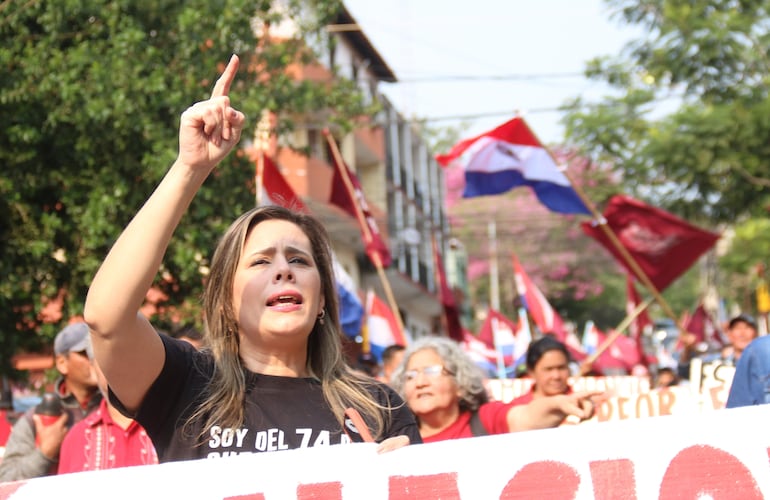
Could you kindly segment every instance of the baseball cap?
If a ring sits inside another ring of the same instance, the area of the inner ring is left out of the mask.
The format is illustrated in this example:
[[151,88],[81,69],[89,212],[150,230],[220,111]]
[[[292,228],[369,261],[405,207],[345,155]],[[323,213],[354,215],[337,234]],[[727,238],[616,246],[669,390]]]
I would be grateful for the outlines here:
[[90,338],[90,333],[87,324],[83,322],[77,322],[67,326],[58,333],[54,341],[54,351],[56,355],[66,354],[70,352],[78,352],[87,351],[89,358],[93,358]]
[[757,325],[756,321],[754,317],[745,313],[743,313],[731,319],[729,323],[729,328],[733,328],[735,324],[739,322],[743,322],[749,325],[756,330],[757,329]]

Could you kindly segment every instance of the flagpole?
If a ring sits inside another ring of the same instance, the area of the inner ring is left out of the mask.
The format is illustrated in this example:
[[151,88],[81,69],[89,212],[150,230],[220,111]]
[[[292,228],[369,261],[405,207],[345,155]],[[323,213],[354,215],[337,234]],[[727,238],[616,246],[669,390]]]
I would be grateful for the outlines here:
[[362,344],[361,342],[362,348],[361,346],[362,353],[368,354],[371,353],[371,347],[369,335],[368,322],[369,316],[371,312],[372,306],[373,297],[374,293],[373,290],[369,289],[366,296],[366,309],[365,311],[366,321],[363,322],[361,330]]
[[[601,229],[626,262],[649,290],[655,299],[669,317],[676,322],[680,330],[680,336],[686,331],[667,302],[645,272],[641,268],[633,257],[620,241],[603,216],[581,188],[573,181],[565,168],[561,171],[573,189],[586,206]],[[554,164],[559,165],[559,163],[549,148],[544,144],[540,140],[530,128],[526,121],[522,120],[522,122],[541,145],[554,162]]]
[[581,375],[589,372],[592,365],[606,349],[610,347],[614,342],[633,321],[650,305],[654,298],[649,298],[636,306],[634,310],[624,318],[611,334],[607,336],[602,344],[597,347],[596,351],[587,357],[581,364]]
[[[352,199],[357,219],[364,233],[365,245],[370,244],[373,240],[369,227],[362,210],[354,194],[355,190],[351,180],[347,167],[342,158],[338,147],[328,130],[324,128],[324,133],[335,161],[334,162]],[[389,282],[385,273],[380,254],[377,252],[371,252],[370,258],[372,258],[374,264],[384,289],[386,297],[401,331],[405,332],[403,321]]]
[[488,224],[488,229],[490,252],[489,250],[490,258],[490,307],[496,311],[500,311],[499,282],[498,255],[496,229],[496,220],[491,220]]
[[491,320],[491,325],[496,354],[498,377],[500,379],[507,379],[505,367],[502,350],[500,346],[498,329],[499,327],[499,323],[498,318],[494,317]]
[[[488,229],[490,253],[490,309],[499,312],[500,308],[499,279],[498,253],[497,242],[496,220],[491,220],[488,224]],[[495,348],[497,360],[497,364],[498,378],[503,379],[507,378],[505,369],[504,358],[499,341],[497,332],[498,324],[497,318],[492,318],[491,327],[492,325],[493,340]]]

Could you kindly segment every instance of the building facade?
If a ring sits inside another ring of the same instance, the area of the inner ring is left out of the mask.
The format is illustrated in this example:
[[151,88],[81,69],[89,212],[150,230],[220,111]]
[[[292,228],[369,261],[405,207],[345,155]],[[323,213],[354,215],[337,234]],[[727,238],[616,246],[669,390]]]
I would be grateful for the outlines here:
[[[403,117],[379,90],[380,83],[397,81],[395,75],[370,42],[344,6],[328,36],[336,37],[333,49],[320,58],[318,65],[291,69],[297,77],[324,80],[336,77],[330,68],[335,67],[337,76],[355,81],[368,101],[379,103],[381,110],[372,118],[362,118],[354,131],[344,135],[332,129],[344,160],[359,179],[369,207],[392,254],[392,264],[379,273],[366,256],[358,221],[329,201],[334,167],[327,154],[323,114],[295,119],[295,132],[289,137],[274,138],[266,148],[295,192],[326,225],[339,261],[358,285],[362,295],[371,289],[385,301],[388,297],[386,288],[390,288],[403,322],[412,338],[428,335],[446,335],[441,330],[442,305],[439,299],[432,243],[434,237],[443,256],[447,255],[449,226],[445,210],[445,191],[444,172],[434,159],[432,152],[415,125]],[[287,144],[306,149],[310,155],[299,154]]]

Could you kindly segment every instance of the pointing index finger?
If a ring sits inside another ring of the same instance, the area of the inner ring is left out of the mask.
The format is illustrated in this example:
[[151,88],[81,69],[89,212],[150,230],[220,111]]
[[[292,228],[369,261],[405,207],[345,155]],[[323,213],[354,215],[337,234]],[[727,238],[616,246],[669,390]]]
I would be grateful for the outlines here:
[[217,81],[212,91],[211,97],[227,96],[229,93],[231,85],[239,68],[239,58],[237,55],[233,54],[222,74]]

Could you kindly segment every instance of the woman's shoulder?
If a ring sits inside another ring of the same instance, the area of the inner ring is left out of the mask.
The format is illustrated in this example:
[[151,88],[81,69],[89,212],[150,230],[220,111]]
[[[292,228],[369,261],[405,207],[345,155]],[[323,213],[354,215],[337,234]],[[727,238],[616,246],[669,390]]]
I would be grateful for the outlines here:
[[214,370],[214,362],[212,353],[206,349],[200,350],[196,348],[188,342],[173,338],[167,335],[160,335],[164,345],[166,361],[164,364],[164,371],[168,370],[175,372],[187,372],[194,376],[196,374],[208,379],[210,378]]
[[478,410],[479,415],[483,418],[497,418],[501,416],[505,416],[510,409],[516,405],[512,402],[505,402],[493,400],[481,404]]

